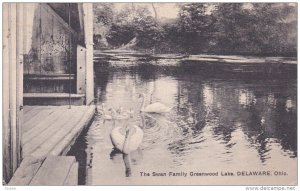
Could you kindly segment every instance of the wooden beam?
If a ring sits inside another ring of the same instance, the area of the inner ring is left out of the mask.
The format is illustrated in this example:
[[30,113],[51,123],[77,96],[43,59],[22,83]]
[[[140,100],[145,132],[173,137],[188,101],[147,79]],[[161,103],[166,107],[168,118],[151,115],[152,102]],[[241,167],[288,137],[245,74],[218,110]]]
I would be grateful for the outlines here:
[[14,186],[18,185],[22,186],[29,185],[29,184],[38,171],[44,160],[45,159],[38,159],[31,156],[29,157],[27,157],[24,159],[11,180],[8,185],[10,186]]
[[85,73],[86,81],[86,103],[87,105],[91,104],[94,100],[94,69],[93,64],[94,66],[93,57],[93,4],[91,3],[83,3],[83,11],[84,15],[83,19],[84,23],[84,33],[86,49],[86,75]]
[[3,6],[3,55],[3,126],[3,158],[4,178],[7,183],[19,165],[21,160],[21,137],[22,111],[20,111],[23,97],[23,77],[22,79],[23,71],[23,22],[23,6],[16,3],[4,3]]
[[79,45],[77,47],[77,84],[76,82],[77,88],[77,93],[80,94],[86,94],[86,49],[83,47]]
[[93,106],[89,106],[84,115],[78,123],[74,126],[72,130],[69,134],[65,136],[63,140],[57,144],[55,148],[49,153],[52,155],[63,155],[67,153],[72,145],[73,145],[75,141],[82,131],[82,130],[88,126],[88,125],[92,120],[94,116],[95,111],[95,107],[92,105]]
[[[16,71],[17,81],[16,83],[17,93],[16,97],[17,105],[16,111],[17,115],[17,120],[16,139],[17,139],[16,143],[16,147],[21,150],[22,150],[21,138],[22,136],[23,115],[23,80],[24,52],[24,36],[25,27],[24,22],[25,24],[24,15],[24,4],[22,3],[17,3],[17,36],[17,45],[16,43],[17,53]],[[17,153],[20,156],[17,156],[17,160],[18,166],[21,162],[22,158],[22,153],[21,151]]]
[[54,185],[58,186],[63,185],[68,175],[73,164],[76,161],[74,156],[68,156],[70,157],[64,156],[65,157],[59,156],[48,156],[37,173],[30,183],[30,185],[43,186],[50,185]]
[[58,20],[67,31],[70,32],[77,37],[78,34],[77,33],[75,30],[70,27],[72,26],[68,26],[70,25],[64,21],[51,7],[45,3],[40,3],[40,5],[43,9],[49,13]]
[[74,80],[75,78],[75,74],[44,74],[40,75],[34,74],[26,74],[28,75],[24,75],[24,79],[27,80],[35,80],[39,81],[42,80],[46,81],[61,80],[61,81],[64,80],[64,81],[67,80]]
[[10,70],[9,69],[10,61],[9,57],[10,43],[10,24],[9,20],[10,16],[10,4],[8,3],[3,3],[3,37],[2,35],[3,41],[3,73],[2,71],[3,77],[3,91],[2,89],[3,97],[2,104],[3,104],[2,108],[3,112],[3,132],[2,136],[3,150],[3,175],[4,181],[8,182],[12,174],[11,156],[10,151],[10,111],[9,101],[10,97],[9,74]]
[[65,186],[73,186],[78,185],[78,170],[79,166],[78,162],[75,162],[71,167],[70,171],[64,183],[62,184]]

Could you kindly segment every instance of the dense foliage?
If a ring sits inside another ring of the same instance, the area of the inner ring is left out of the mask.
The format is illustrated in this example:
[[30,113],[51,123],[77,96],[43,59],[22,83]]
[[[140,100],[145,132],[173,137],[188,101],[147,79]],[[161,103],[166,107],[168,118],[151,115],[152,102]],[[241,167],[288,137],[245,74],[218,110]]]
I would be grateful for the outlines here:
[[[129,43],[131,49],[135,49],[165,53],[174,52],[191,54],[204,53],[227,54],[245,54],[268,55],[295,55],[297,51],[296,49],[297,35],[297,20],[296,5],[285,3],[224,3],[214,4],[192,3],[186,3],[177,5],[181,8],[177,18],[168,22],[162,22],[150,13],[147,7],[141,7],[129,5],[120,12],[114,12],[113,4],[105,4],[94,8],[95,18],[95,22],[99,27],[99,22],[106,29],[94,29],[95,36],[99,35],[109,42],[104,46],[100,44],[100,48],[120,48]],[[95,44],[101,41],[95,39]]]

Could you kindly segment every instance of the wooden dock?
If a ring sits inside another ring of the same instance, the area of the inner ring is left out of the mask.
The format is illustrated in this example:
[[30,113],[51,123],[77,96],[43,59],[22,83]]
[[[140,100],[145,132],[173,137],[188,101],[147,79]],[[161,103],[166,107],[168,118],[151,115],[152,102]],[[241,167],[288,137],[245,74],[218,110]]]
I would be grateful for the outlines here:
[[76,185],[77,183],[78,164],[73,156],[64,156],[68,152],[70,148],[84,128],[87,127],[94,117],[95,106],[71,106],[71,110],[68,106],[24,106],[24,117],[22,133],[22,140],[23,160],[20,166],[9,183],[9,185]]

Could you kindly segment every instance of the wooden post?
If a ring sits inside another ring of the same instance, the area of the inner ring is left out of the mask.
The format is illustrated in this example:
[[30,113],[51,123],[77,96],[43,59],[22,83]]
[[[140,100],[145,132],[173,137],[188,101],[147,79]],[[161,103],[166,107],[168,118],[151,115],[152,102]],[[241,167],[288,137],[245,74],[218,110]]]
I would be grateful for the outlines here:
[[85,94],[86,90],[86,49],[83,47],[79,45],[77,47],[77,94]]
[[17,76],[17,80],[16,84],[17,92],[17,96],[16,100],[17,104],[17,130],[16,134],[17,140],[17,147],[19,151],[17,159],[18,167],[21,162],[22,158],[22,149],[21,134],[22,130],[21,128],[23,121],[23,77],[24,57],[24,35],[25,27],[24,22],[25,24],[24,11],[24,4],[22,3],[17,3],[17,32],[16,36],[17,42],[17,64],[16,62],[17,70],[16,68]]
[[23,92],[23,5],[15,3],[4,3],[3,6],[3,101],[3,165],[3,178],[5,182],[8,182],[19,165],[21,161],[21,128],[23,112],[22,108]]
[[93,4],[91,3],[83,3],[83,14],[84,30],[84,34],[86,50],[86,75],[85,73],[86,79],[86,103],[87,105],[93,102],[94,100],[94,78],[93,59]]
[[3,181],[8,182],[12,174],[12,164],[10,158],[11,158],[10,149],[9,144],[10,146],[10,123],[9,92],[9,58],[9,38],[8,38],[10,34],[10,23],[8,20],[11,11],[10,10],[10,5],[7,3],[3,3],[3,37],[2,35],[3,41],[3,73],[2,71],[3,77],[3,87],[2,94],[3,98],[2,102],[3,120],[3,132],[2,136],[3,154]]

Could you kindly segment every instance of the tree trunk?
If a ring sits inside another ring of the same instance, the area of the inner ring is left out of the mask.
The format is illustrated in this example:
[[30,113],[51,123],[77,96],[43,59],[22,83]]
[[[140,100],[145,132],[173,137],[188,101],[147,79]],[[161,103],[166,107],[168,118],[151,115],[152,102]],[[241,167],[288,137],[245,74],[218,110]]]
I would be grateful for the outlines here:
[[156,9],[154,5],[154,3],[151,3],[155,16],[155,20],[157,23],[157,13]]

